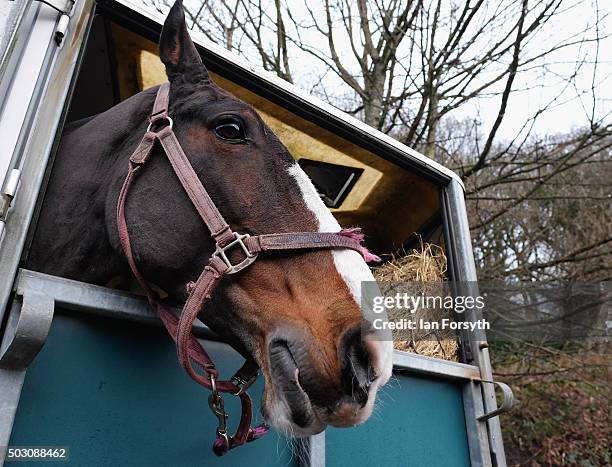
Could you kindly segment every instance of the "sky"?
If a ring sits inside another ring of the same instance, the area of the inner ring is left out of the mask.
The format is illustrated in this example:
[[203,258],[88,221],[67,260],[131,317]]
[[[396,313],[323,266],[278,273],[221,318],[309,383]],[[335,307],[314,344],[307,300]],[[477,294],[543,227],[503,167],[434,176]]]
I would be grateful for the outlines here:
[[[538,109],[548,106],[548,110],[542,113],[529,131],[533,134],[548,135],[567,132],[588,124],[590,117],[608,124],[612,124],[612,37],[603,37],[612,33],[612,0],[566,0],[553,20],[548,22],[527,46],[524,52],[525,56],[537,54],[562,40],[578,37],[599,18],[600,26],[598,30],[592,29],[586,36],[592,38],[598,35],[603,38],[599,43],[579,44],[561,49],[535,62],[536,66],[518,73],[513,86],[514,92],[507,109],[504,120],[498,132],[499,138],[510,140],[521,130]],[[297,85],[307,90],[324,74],[324,67],[314,58],[293,45],[290,49],[291,68]],[[478,119],[482,124],[481,131],[487,131],[495,120],[499,108],[500,96],[478,98],[454,111],[452,117],[459,119]],[[330,95],[345,95],[350,92],[349,87],[330,72],[320,81],[319,96],[322,88]],[[307,21],[309,16],[302,0],[291,0],[286,3],[294,19]],[[339,52],[347,58],[351,55],[348,40],[339,34],[336,38]],[[325,48],[325,44],[315,31],[302,33],[304,40]],[[504,0],[488,0],[488,8],[495,8],[504,4]],[[258,60],[256,51],[252,50],[245,54],[256,66]],[[194,9],[201,2],[194,0],[186,0],[186,4]],[[322,2],[310,0],[309,5],[319,9]],[[502,81],[494,91],[501,91]],[[531,1],[531,6],[541,0]],[[580,67],[576,67],[576,61],[581,62]],[[597,91],[592,92],[593,82]]]
[[[550,105],[549,109],[537,118],[531,133],[545,135],[567,132],[587,124],[595,106],[596,120],[609,116],[604,120],[611,125],[612,99],[612,36],[600,41],[599,48],[593,43],[564,48],[537,61],[533,64],[547,66],[519,72],[513,85],[514,91],[498,134],[503,139],[511,140],[537,110]],[[601,22],[599,32],[600,37],[612,33],[612,1],[604,0],[597,2],[571,0],[566,2],[554,19],[545,26],[525,49],[524,55],[535,55],[567,38],[579,37],[583,30],[594,24],[598,16]],[[488,98],[479,98],[453,112],[453,117],[458,119],[479,117],[485,131],[493,124],[499,110],[500,96],[495,96]],[[292,62],[302,66],[302,74],[311,73],[316,64],[311,57],[303,55]],[[337,79],[327,76],[328,87],[332,89],[341,86]],[[594,104],[591,90],[593,81],[597,87]],[[294,14],[299,14],[301,2],[297,0]],[[597,33],[594,29],[586,37],[595,37]],[[495,90],[501,92],[504,81]],[[577,70],[576,61],[584,62]],[[348,50],[348,44],[343,49]]]
[[[508,138],[515,134],[523,123],[533,115],[535,111],[548,105],[556,96],[560,96],[554,105],[537,120],[533,132],[540,134],[562,133],[587,124],[595,106],[594,116],[612,125],[612,37],[602,39],[598,49],[596,44],[578,45],[564,49],[546,58],[546,62],[556,62],[545,70],[521,73],[517,77],[514,87],[517,91],[508,107],[504,123],[500,129],[500,134]],[[559,15],[555,21],[544,28],[540,39],[530,47],[537,50],[563,36],[570,37],[578,33],[588,24],[593,24],[596,13],[595,1],[589,6],[572,8]],[[494,121],[499,104],[499,99],[482,99],[474,104],[474,108],[465,108],[466,113],[480,112],[484,121]],[[600,16],[612,15],[612,1],[604,0],[599,2]],[[601,36],[612,33],[612,22],[609,16],[600,27]],[[577,57],[586,62],[577,69],[575,64]],[[593,81],[596,85],[595,102],[591,90]],[[575,80],[568,80],[574,73],[576,74]],[[588,37],[594,37],[596,33],[590,33]]]

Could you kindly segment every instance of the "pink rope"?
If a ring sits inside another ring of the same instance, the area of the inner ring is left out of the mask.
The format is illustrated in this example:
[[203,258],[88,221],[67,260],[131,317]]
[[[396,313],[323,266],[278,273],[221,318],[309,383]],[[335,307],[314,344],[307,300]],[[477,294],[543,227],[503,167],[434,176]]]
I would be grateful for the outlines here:
[[380,257],[370,252],[363,244],[365,237],[360,227],[351,227],[353,228],[342,229],[338,234],[342,236],[350,238],[356,241],[360,244],[361,248],[361,252],[366,262],[380,262],[382,261]]

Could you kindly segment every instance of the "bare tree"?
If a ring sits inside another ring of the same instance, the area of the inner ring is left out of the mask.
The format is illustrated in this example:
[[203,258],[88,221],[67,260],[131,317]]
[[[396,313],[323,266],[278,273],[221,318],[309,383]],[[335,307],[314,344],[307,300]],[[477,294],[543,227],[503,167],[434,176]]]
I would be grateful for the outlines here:
[[612,139],[609,127],[598,131],[579,131],[573,134],[542,139],[534,137],[516,152],[509,151],[480,172],[478,177],[467,181],[467,198],[473,229],[479,240],[475,245],[475,253],[481,266],[483,278],[510,278],[526,280],[612,280],[612,191],[609,181],[612,177]]
[[[329,0],[290,2],[283,0],[211,0],[186,4],[193,27],[214,41],[256,62],[286,80],[308,88],[333,104],[456,170],[464,178],[475,237],[480,239],[475,252],[486,277],[548,278],[553,277],[611,277],[610,238],[612,216],[608,207],[612,194],[608,185],[601,182],[602,174],[612,175],[609,162],[612,127],[609,123],[610,112],[597,111],[600,82],[597,77],[600,43],[609,36],[604,26],[610,17],[589,0],[471,0],[467,1],[417,0]],[[561,105],[572,87],[584,108],[583,126],[564,135],[539,136],[534,132],[539,118]],[[545,89],[550,78],[564,83],[556,95],[536,109],[511,136],[500,137],[500,130],[507,121],[507,110],[521,92],[536,88]],[[591,8],[592,15],[582,26],[566,31],[555,26],[561,18]],[[496,102],[497,109],[493,117],[466,116],[465,109],[484,99]],[[580,90],[577,83],[587,69],[592,71],[591,89]],[[171,0],[149,0],[163,11]],[[570,55],[572,64],[558,64],[560,54]],[[309,57],[309,70],[299,65]]]

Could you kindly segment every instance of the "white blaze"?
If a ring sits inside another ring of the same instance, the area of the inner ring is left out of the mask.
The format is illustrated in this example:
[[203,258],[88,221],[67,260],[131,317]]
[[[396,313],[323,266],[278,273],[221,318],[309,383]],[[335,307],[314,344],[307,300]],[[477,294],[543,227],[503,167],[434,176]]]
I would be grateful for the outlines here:
[[[362,299],[361,292],[361,284],[365,281],[375,281],[371,271],[360,254],[354,250],[344,249],[332,249],[332,255],[336,269],[347,285],[355,301],[359,305]],[[325,205],[321,199],[310,179],[298,164],[295,163],[289,167],[288,172],[296,181],[301,191],[306,206],[315,216],[319,224],[319,232],[338,232],[341,227],[330,211]],[[385,384],[391,375],[393,346],[391,340],[375,341],[366,338],[367,344],[372,353],[374,367],[379,375],[376,386]],[[375,394],[375,389],[370,394]]]
[[[361,302],[361,281],[374,281],[375,280],[369,268],[364,261],[362,256],[357,251],[346,249],[333,249],[332,254],[336,268],[341,276],[347,284],[357,304]],[[320,232],[335,232],[340,231],[341,227],[328,208],[324,204],[311,181],[299,165],[295,163],[288,169],[289,173],[297,182],[307,207],[315,216],[319,223],[318,228]]]

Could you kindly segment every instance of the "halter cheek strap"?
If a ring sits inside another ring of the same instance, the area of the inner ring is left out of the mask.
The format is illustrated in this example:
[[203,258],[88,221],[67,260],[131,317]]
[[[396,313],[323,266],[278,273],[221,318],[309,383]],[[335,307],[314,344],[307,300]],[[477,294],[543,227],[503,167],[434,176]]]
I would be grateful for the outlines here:
[[[192,332],[193,323],[224,275],[237,273],[254,262],[260,253],[273,250],[286,250],[346,248],[358,251],[367,260],[376,259],[361,243],[363,237],[356,228],[332,233],[306,232],[269,234],[254,236],[234,232],[220,213],[196,174],[173,131],[173,122],[168,114],[169,94],[169,83],[164,83],[158,90],[148,129],[129,161],[128,172],[120,192],[117,205],[117,223],[120,242],[129,265],[135,277],[145,291],[151,306],[157,310],[164,325],[176,344],[179,361],[191,378],[211,391],[209,406],[218,419],[217,438],[212,447],[216,455],[223,455],[231,449],[263,436],[269,430],[265,424],[251,428],[252,414],[252,404],[246,390],[256,379],[259,369],[255,362],[249,360],[228,380],[219,380],[219,373],[210,357]],[[143,170],[156,143],[160,144],[176,175],[216,243],[216,249],[196,281],[187,284],[188,297],[178,319],[161,302],[159,297],[140,272],[134,258],[126,218],[125,207],[128,194],[138,172]],[[242,409],[240,423],[234,435],[230,436],[227,431],[227,415],[221,393],[229,393],[240,398]],[[230,261],[228,252],[234,248],[242,251],[244,259],[235,264]],[[201,369],[201,373],[194,368],[194,363]]]

